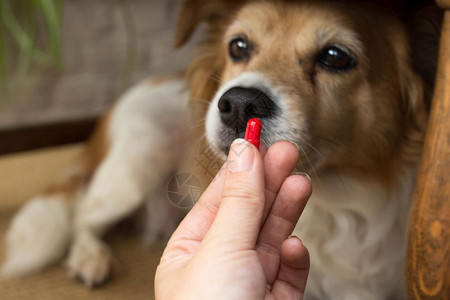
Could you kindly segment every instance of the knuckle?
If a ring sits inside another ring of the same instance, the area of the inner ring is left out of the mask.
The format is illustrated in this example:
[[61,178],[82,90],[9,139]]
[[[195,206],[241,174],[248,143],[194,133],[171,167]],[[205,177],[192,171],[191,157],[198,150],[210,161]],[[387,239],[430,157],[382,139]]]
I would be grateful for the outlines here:
[[259,194],[255,188],[241,183],[236,183],[225,188],[222,195],[222,201],[227,201],[239,199],[240,202],[244,202],[249,205],[256,206],[260,206],[262,202],[261,198]]

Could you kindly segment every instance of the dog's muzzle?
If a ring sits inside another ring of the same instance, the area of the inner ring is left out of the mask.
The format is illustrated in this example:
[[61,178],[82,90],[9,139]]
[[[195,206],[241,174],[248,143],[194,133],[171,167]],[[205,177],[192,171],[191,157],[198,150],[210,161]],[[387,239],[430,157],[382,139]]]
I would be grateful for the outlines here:
[[247,121],[251,118],[258,118],[262,120],[274,117],[277,112],[277,107],[273,100],[262,91],[258,89],[254,88],[233,87],[224,93],[218,101],[218,107],[220,115],[220,118],[224,125],[236,133],[236,137],[240,136],[245,130]]

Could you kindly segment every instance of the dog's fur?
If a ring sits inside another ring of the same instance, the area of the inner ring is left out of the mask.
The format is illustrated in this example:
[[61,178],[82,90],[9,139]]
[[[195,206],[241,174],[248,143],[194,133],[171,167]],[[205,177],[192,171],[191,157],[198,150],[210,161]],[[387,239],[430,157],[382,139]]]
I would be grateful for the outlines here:
[[[411,195],[426,122],[422,83],[411,66],[407,36],[403,27],[395,18],[370,7],[322,1],[226,1],[190,0],[181,12],[176,39],[178,47],[185,43],[200,23],[206,21],[209,27],[197,58],[186,72],[188,92],[183,89],[184,81],[174,79],[150,83],[143,82],[127,93],[104,119],[80,160],[54,188],[30,201],[14,219],[7,237],[8,255],[3,270],[3,275],[22,275],[32,273],[61,258],[69,246],[68,268],[71,275],[79,277],[89,286],[103,282],[110,271],[112,258],[107,246],[99,239],[106,230],[144,205],[148,214],[147,240],[152,241],[162,232],[170,233],[182,213],[167,201],[164,190],[169,177],[181,168],[188,168],[183,161],[192,159],[203,147],[197,145],[186,160],[188,144],[193,142],[183,129],[190,123],[194,133],[206,132],[206,139],[219,160],[225,158],[223,150],[238,136],[225,130],[220,120],[217,102],[226,91],[236,86],[257,88],[270,96],[280,111],[276,116],[265,121],[262,137],[268,145],[278,140],[290,140],[298,145],[302,155],[297,168],[312,175],[313,194],[294,232],[301,237],[311,254],[311,267],[306,296],[321,299],[387,299],[404,297],[403,284],[403,270],[405,231]],[[316,60],[317,54],[330,43],[340,45],[351,51],[356,61],[355,68],[337,72],[318,66]],[[227,45],[233,37],[243,35],[253,43],[254,50],[249,60],[235,63],[228,58]],[[189,170],[206,182],[210,180],[198,166],[190,165]],[[194,114],[188,114],[188,107]]]

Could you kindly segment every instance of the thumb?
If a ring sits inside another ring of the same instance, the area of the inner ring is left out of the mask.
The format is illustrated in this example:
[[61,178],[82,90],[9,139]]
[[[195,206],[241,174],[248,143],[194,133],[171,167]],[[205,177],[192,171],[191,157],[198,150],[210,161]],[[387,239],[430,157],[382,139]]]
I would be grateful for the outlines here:
[[214,222],[205,238],[204,243],[219,243],[221,247],[231,247],[235,250],[241,249],[254,248],[259,232],[264,209],[264,179],[262,158],[257,148],[243,139],[237,139],[232,144],[227,161],[226,176],[220,205]]

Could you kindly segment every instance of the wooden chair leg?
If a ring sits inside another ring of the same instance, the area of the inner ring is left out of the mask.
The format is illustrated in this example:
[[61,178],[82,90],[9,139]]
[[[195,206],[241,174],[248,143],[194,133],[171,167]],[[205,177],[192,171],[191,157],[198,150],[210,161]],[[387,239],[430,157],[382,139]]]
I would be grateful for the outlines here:
[[409,219],[408,240],[406,258],[406,281],[408,294],[411,299],[450,299],[450,0],[440,0],[436,3],[446,10],[441,35],[438,69],[434,94],[425,144]]

